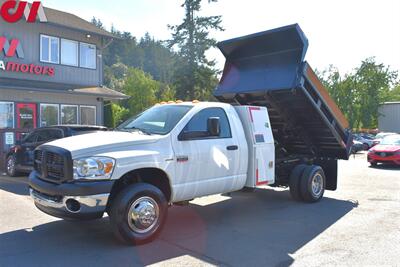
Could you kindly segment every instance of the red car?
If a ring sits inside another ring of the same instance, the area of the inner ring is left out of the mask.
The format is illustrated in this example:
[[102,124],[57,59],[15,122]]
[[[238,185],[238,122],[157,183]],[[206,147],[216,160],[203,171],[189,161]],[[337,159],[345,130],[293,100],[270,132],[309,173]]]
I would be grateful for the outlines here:
[[372,165],[370,166],[375,166],[379,163],[388,163],[393,164],[400,165],[400,135],[392,135],[384,138],[379,145],[376,146],[369,150],[368,155],[368,162]]

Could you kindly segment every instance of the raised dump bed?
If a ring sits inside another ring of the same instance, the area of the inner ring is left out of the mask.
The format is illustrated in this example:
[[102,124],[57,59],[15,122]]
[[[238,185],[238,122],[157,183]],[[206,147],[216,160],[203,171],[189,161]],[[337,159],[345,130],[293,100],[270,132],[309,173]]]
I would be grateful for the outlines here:
[[348,122],[321,82],[308,63],[304,61],[308,46],[308,41],[298,24],[288,26],[221,42],[218,46],[226,58],[226,62],[222,78],[214,94],[220,101],[234,104],[264,106],[268,108],[275,139],[277,143],[277,155],[282,157],[293,155],[312,155],[316,157],[344,159],[348,159],[352,143],[352,137]]

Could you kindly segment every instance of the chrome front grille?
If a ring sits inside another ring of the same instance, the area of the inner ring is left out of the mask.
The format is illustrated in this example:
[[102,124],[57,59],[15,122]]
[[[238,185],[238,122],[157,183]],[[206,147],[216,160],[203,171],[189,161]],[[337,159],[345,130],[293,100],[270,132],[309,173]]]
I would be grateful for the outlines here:
[[40,148],[35,151],[34,158],[34,168],[38,173],[41,179],[52,182],[57,183],[61,183],[68,180],[72,178],[72,160],[69,152],[65,151],[67,150],[57,149],[57,150],[62,152],[57,152],[44,148]]
[[63,180],[64,176],[63,167],[64,169],[64,159],[61,155],[51,152],[47,152],[46,155],[47,176],[46,177],[51,178],[57,181],[59,181]]
[[34,153],[34,168],[41,176],[42,174],[42,167],[43,155],[43,151],[39,150],[36,150]]

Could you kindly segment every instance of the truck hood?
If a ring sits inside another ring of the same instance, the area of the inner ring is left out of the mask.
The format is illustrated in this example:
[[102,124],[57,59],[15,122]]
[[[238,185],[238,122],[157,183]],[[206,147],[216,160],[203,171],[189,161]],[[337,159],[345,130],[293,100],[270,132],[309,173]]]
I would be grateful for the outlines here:
[[104,152],[116,151],[122,148],[126,149],[129,147],[156,142],[161,138],[157,135],[146,135],[139,132],[119,132],[115,131],[113,132],[103,132],[81,135],[57,140],[46,144],[47,145],[59,147],[67,150],[71,152],[73,158],[84,156],[95,155]]

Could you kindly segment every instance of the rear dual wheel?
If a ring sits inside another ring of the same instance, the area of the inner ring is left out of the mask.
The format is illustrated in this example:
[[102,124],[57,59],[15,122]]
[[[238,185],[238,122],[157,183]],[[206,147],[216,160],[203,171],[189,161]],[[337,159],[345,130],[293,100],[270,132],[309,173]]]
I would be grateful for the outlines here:
[[320,166],[312,165],[311,166],[305,165],[297,165],[293,170],[290,177],[289,188],[290,186],[290,192],[293,198],[298,201],[302,201],[312,203],[317,202],[321,200],[324,194],[325,190],[326,178],[323,170]]

